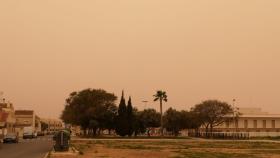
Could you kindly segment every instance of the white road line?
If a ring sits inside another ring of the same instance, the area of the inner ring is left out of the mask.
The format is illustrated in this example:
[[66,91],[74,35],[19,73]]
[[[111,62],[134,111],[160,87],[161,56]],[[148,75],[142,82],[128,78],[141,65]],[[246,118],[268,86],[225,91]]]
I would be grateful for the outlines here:
[[43,158],[47,158],[49,156],[49,152],[47,152],[44,156]]

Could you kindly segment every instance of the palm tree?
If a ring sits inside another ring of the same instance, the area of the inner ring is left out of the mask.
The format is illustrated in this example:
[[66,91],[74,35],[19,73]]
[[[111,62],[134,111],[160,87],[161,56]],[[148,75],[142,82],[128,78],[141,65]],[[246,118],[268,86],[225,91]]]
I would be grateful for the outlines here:
[[163,116],[162,107],[163,101],[166,102],[168,101],[167,98],[166,92],[161,90],[158,90],[154,96],[154,101],[160,101],[160,107],[161,121],[161,136],[163,136]]

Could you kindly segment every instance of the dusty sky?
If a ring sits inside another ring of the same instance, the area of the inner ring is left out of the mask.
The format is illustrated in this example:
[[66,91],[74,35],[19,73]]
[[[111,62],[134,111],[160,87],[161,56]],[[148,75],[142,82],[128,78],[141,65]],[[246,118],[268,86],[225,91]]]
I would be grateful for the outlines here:
[[119,96],[123,88],[126,92],[126,96],[131,95],[134,102],[140,109],[144,107],[142,100],[150,100],[148,107],[158,108],[158,104],[152,102],[152,96],[157,89],[166,90],[169,96],[169,101],[164,108],[172,106],[178,109],[188,109],[195,104],[207,99],[218,99],[230,102],[236,97],[238,107],[262,107],[265,111],[280,113],[279,99],[280,91],[280,0],[274,0],[141,0],[0,0],[0,66],[1,70],[0,83],[0,91],[4,91],[4,96],[13,103],[17,109],[35,109],[40,116],[58,118],[64,106],[65,99],[71,91],[87,88],[102,88]]

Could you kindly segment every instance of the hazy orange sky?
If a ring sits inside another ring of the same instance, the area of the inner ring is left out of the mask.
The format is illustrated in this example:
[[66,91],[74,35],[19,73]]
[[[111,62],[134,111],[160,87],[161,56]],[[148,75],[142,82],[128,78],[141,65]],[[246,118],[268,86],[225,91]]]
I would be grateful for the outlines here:
[[238,107],[262,107],[265,111],[280,113],[279,101],[280,97],[280,0],[274,0],[49,0],[45,1],[35,0],[0,0],[0,66],[1,70],[0,85],[0,90],[9,101],[13,102],[17,109],[34,109],[41,117],[54,117],[58,118],[64,106],[65,99],[70,92],[87,88],[102,88],[119,96],[123,88],[127,95],[133,96],[133,101],[140,109],[144,107],[142,100],[150,100],[149,107],[158,108],[158,103],[152,103],[152,96],[158,88],[166,90],[169,96],[169,102],[165,105],[165,109],[171,106],[180,109],[188,109],[195,104],[207,99],[219,99],[231,103],[232,99],[236,98]]

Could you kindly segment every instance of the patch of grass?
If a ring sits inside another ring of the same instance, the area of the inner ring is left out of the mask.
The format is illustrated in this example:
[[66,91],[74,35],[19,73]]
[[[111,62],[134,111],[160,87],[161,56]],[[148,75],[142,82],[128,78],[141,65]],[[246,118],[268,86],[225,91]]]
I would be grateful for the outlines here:
[[131,137],[126,137],[112,136],[108,136],[102,135],[104,136],[80,136],[80,138],[85,138],[100,139],[112,139],[110,140],[119,139],[140,139],[138,140],[145,139],[176,139],[174,140],[179,139],[192,139],[191,137],[181,136],[176,137],[174,136],[149,136],[151,137],[147,136],[143,136]]
[[269,154],[280,155],[280,150],[276,149],[278,150],[272,150],[274,149],[270,150],[250,150],[251,153],[262,154]]
[[128,149],[132,151],[135,150],[139,150],[168,151],[173,152],[177,154],[176,158],[181,158],[185,157],[190,158],[248,158],[257,158],[261,156],[274,155],[280,155],[280,146],[278,143],[266,142],[239,141],[196,141],[192,140],[188,141],[182,140],[161,140],[157,141],[153,140],[136,140],[132,141],[118,140],[87,140],[83,141],[76,141],[72,142],[77,150],[85,154],[89,148],[95,153],[99,152],[92,147],[97,144],[101,147],[113,149]]
[[256,156],[251,154],[237,153],[229,153],[215,152],[199,151],[178,151],[176,152],[180,155],[173,157],[174,158],[205,158],[259,158]]
[[159,146],[148,146],[141,144],[108,144],[105,146],[109,148],[120,149],[127,149],[142,150],[158,150],[163,149]]
[[100,145],[104,144],[104,141],[98,140],[94,141],[94,144],[100,144]]
[[78,149],[79,154],[82,155],[84,154],[85,150],[91,148],[91,145],[90,145],[86,143],[85,144],[81,143],[77,144],[71,143],[70,146],[74,147],[77,151]]
[[275,137],[271,137],[267,136],[269,137],[252,137],[249,139],[254,140],[278,140],[276,141],[280,140],[280,137],[279,136]]
[[83,151],[79,151],[79,155],[84,155],[84,152]]
[[180,143],[180,145],[185,147],[186,148],[219,148],[236,149],[280,149],[280,148],[279,144],[275,143],[263,142],[249,142],[231,141],[224,141],[220,142],[219,141],[215,142],[194,142],[184,143]]

